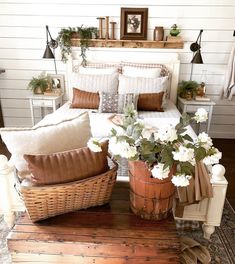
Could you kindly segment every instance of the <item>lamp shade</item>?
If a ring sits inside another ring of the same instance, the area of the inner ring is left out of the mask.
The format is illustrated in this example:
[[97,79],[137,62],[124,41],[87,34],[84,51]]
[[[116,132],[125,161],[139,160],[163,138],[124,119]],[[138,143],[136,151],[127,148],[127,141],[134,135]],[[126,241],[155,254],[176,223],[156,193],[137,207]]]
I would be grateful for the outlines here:
[[50,59],[54,59],[55,57],[52,51],[51,50],[51,49],[47,43],[46,47],[43,57],[43,58]]
[[193,57],[192,61],[190,62],[193,64],[203,64],[203,59],[202,58],[200,48],[195,54]]

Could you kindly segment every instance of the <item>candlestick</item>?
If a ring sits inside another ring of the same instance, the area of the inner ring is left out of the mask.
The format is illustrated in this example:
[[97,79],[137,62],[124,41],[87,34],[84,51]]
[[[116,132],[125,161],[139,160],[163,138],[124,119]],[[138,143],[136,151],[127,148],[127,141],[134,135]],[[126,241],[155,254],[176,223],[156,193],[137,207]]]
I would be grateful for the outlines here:
[[115,26],[116,22],[110,22],[111,26],[111,39],[114,40],[115,40]]
[[102,39],[103,37],[103,20],[106,18],[102,17],[97,17],[97,18],[99,21],[99,39]]
[[106,16],[106,29],[105,38],[108,39],[109,39],[109,16]]

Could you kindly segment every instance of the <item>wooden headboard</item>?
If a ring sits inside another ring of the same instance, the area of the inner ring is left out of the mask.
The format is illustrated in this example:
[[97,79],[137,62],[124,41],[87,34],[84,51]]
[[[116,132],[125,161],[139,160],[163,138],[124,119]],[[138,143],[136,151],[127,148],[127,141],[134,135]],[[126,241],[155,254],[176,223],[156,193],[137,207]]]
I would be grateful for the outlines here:
[[[179,78],[180,61],[177,53],[169,53],[157,52],[156,49],[142,49],[134,48],[136,49],[122,48],[90,48],[87,51],[87,63],[119,63],[122,61],[130,62],[147,63],[156,63],[163,64],[167,67],[171,74],[170,93],[170,98],[175,104],[177,99],[177,90]],[[76,66],[81,64],[80,49],[78,48],[73,48],[73,52],[71,57],[67,64],[67,74],[68,80],[67,88],[68,86],[67,92],[68,98],[71,99],[72,97],[72,82],[73,70]]]

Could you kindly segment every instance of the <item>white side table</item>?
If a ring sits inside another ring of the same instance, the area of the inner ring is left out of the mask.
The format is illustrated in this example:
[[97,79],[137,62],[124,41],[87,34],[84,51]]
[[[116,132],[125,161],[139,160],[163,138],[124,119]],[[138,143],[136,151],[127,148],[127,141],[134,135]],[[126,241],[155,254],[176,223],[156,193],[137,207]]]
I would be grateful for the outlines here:
[[35,125],[35,121],[34,110],[35,107],[46,108],[52,108],[53,110],[53,112],[62,105],[62,100],[63,94],[57,96],[35,95],[29,96],[28,98],[30,102],[30,106],[32,122],[32,125]]
[[179,109],[181,113],[194,113],[196,112],[198,108],[204,108],[208,113],[208,119],[206,132],[209,134],[210,127],[213,110],[213,106],[215,105],[215,102],[211,101],[205,101],[187,100],[180,97],[178,97],[178,109]]

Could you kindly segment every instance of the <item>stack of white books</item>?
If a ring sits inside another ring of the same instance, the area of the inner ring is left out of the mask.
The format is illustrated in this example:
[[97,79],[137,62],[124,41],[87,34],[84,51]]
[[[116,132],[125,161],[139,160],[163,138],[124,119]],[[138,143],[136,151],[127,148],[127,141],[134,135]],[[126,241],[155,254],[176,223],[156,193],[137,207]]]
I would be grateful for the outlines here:
[[209,97],[205,96],[196,96],[195,99],[197,101],[210,101],[211,99]]

